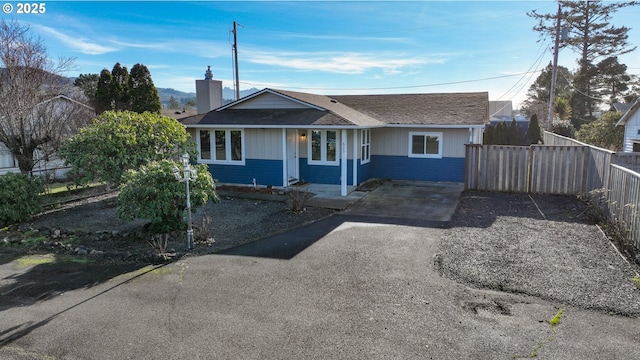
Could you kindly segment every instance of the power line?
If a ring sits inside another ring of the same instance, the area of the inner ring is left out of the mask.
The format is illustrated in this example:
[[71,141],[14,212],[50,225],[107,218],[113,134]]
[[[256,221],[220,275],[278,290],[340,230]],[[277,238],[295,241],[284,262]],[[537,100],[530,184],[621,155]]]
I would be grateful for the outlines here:
[[[355,91],[378,90],[385,90],[404,89],[439,86],[459,84],[492,80],[511,77],[518,76],[525,74],[529,74],[531,72],[528,71],[524,72],[485,78],[465,80],[459,81],[439,83],[407,86],[387,87],[354,88],[334,88],[312,87],[305,87],[285,86],[289,89],[314,90],[344,91]],[[246,85],[255,86],[268,86],[267,84],[244,82],[240,82]],[[541,70],[537,70],[533,72],[533,73],[542,71]]]
[[509,92],[517,86],[519,82],[523,79],[528,75],[529,75],[528,79],[522,83],[522,86],[510,97],[513,97],[520,93],[520,92],[532,77],[534,73],[540,72],[540,70],[533,71],[531,70],[535,68],[539,68],[541,62],[543,58],[546,53],[546,49],[544,49],[544,42],[542,42],[538,50],[541,51],[540,54],[536,60],[534,60],[532,64],[527,71],[516,83],[502,95],[497,99],[499,100],[506,96]]

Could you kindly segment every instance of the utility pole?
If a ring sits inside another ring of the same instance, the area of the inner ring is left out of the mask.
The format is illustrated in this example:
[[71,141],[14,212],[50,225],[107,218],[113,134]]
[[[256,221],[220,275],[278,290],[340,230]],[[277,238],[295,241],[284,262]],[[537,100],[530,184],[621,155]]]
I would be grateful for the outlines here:
[[238,58],[237,34],[237,24],[235,20],[233,23],[233,41],[234,39],[233,48],[234,65],[235,73],[234,71],[235,83],[235,90],[236,100],[240,99],[239,81]]
[[555,101],[555,91],[557,79],[557,68],[559,47],[560,33],[561,8],[561,4],[558,3],[558,9],[556,25],[555,38],[554,53],[551,84],[550,91],[547,128],[550,132],[553,124],[553,105]]

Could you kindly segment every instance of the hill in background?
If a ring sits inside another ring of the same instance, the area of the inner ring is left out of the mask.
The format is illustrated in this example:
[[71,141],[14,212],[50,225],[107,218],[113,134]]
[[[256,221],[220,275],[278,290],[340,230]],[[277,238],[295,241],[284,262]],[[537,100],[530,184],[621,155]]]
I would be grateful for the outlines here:
[[[181,106],[184,106],[189,100],[193,100],[194,104],[196,99],[196,92],[184,92],[180,91],[170,88],[157,88],[158,93],[160,100],[164,107],[168,106],[171,95],[180,102]],[[235,97],[235,90],[224,86],[223,91],[223,102],[228,103],[232,101]],[[240,97],[244,97],[259,91],[259,89],[255,88],[240,91]]]

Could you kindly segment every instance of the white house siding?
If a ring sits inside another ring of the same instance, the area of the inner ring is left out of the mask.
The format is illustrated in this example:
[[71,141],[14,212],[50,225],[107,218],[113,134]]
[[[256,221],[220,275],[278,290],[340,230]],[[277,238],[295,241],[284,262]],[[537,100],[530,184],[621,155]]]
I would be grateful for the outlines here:
[[468,143],[469,139],[469,128],[453,129],[431,128],[385,128],[381,129],[373,129],[371,135],[371,155],[408,156],[409,131],[434,132],[443,132],[443,157],[463,158],[465,154],[464,144]]
[[15,167],[14,158],[4,144],[0,143],[0,173],[9,171],[9,169],[13,169],[17,167]]
[[628,119],[625,128],[624,145],[623,152],[633,152],[633,146],[634,142],[640,142],[640,111],[636,110],[632,117]]
[[245,129],[245,149],[246,153],[245,157],[249,159],[280,160],[282,160],[283,149],[282,147],[282,129]]
[[248,100],[242,102],[238,104],[233,106],[233,109],[294,109],[309,108],[309,106],[269,93],[265,93]]

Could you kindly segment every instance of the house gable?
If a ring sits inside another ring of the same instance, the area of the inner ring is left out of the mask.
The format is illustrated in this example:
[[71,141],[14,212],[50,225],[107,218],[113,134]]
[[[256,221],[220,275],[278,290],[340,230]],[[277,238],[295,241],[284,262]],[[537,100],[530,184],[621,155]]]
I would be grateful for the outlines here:
[[228,109],[238,110],[255,109],[265,110],[266,109],[302,109],[317,108],[291,98],[270,92],[264,92],[254,97],[253,97],[229,107]]
[[634,152],[634,143],[635,145],[635,149],[637,149],[640,143],[640,99],[634,103],[634,104],[622,117],[616,125],[625,127],[624,136],[623,152]]

